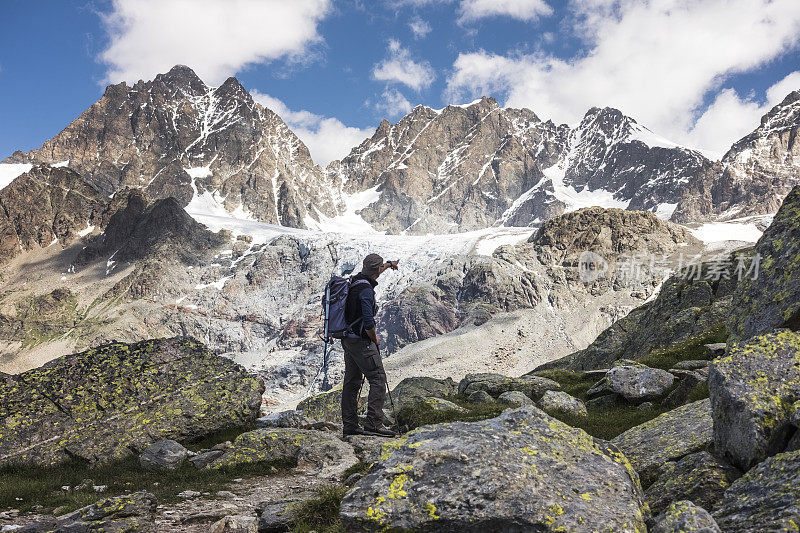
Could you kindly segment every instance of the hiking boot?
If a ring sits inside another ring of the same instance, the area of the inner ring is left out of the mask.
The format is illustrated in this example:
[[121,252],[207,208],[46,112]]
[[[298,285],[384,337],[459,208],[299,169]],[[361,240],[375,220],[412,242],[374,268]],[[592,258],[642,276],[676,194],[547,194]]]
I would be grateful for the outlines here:
[[384,437],[394,437],[397,435],[396,432],[386,427],[382,423],[375,427],[365,426],[362,434],[368,435]]
[[364,430],[360,427],[357,427],[353,428],[347,428],[343,429],[343,437],[351,436],[356,435],[363,435],[365,434]]

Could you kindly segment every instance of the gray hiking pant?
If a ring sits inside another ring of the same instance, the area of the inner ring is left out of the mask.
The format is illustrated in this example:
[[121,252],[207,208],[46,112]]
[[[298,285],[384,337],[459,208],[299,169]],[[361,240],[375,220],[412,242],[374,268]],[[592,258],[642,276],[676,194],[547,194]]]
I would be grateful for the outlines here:
[[376,345],[370,340],[358,338],[344,338],[342,342],[344,353],[345,370],[342,397],[342,418],[344,431],[353,430],[359,427],[357,411],[358,405],[358,396],[364,376],[369,383],[368,408],[365,426],[374,428],[379,426],[383,419],[383,411],[386,388],[386,377],[379,351]]

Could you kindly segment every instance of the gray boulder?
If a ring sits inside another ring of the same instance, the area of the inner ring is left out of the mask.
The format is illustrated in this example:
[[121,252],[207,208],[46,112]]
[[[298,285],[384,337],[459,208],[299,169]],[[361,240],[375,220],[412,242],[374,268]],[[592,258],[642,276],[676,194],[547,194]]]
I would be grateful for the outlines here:
[[472,423],[460,422],[424,426],[385,444],[381,458],[343,499],[339,515],[348,531],[400,530],[481,532],[486,531],[582,531],[598,529],[620,532],[644,531],[647,513],[637,476],[624,456],[614,448],[552,418],[532,405],[508,411],[496,418]]
[[539,407],[547,413],[552,415],[559,414],[567,414],[577,416],[589,416],[585,404],[580,400],[564,392],[558,391],[547,391],[538,402]]
[[422,404],[423,403],[431,408],[436,411],[455,411],[461,413],[466,413],[470,411],[450,401],[440,398],[433,397],[429,397],[422,400]]
[[721,533],[720,529],[713,517],[704,509],[696,505],[690,501],[682,500],[674,503],[655,519],[655,525],[650,529],[650,533]]
[[608,391],[618,394],[630,402],[636,402],[656,399],[661,397],[673,384],[675,377],[670,373],[664,370],[640,366],[614,366],[606,375],[606,387]]
[[353,447],[331,434],[317,431],[286,428],[259,429],[241,434],[233,442],[231,447],[225,451],[223,455],[210,464],[208,468],[229,468],[244,464],[272,461],[285,461],[296,460],[299,469],[316,475],[322,478],[338,478],[344,470],[356,464],[358,460],[354,453]]
[[452,395],[457,392],[457,387],[454,381],[450,378],[442,379],[438,379],[427,377],[410,377],[402,380],[392,391],[392,395],[397,409],[413,404],[430,397],[444,397]]
[[298,503],[298,500],[281,500],[261,503],[257,509],[259,514],[258,529],[258,533],[281,533],[289,531],[292,524],[292,514],[290,509],[292,505]]
[[459,382],[458,392],[467,395],[479,390],[485,391],[494,398],[505,392],[512,391],[519,391],[536,400],[547,390],[560,390],[560,385],[553,380],[537,376],[528,375],[516,378],[490,373],[480,373],[478,374],[468,374]]
[[468,395],[468,401],[472,403],[490,403],[494,402],[494,398],[487,392],[483,390],[476,390]]
[[497,399],[497,402],[512,407],[520,407],[526,405],[534,405],[534,402],[528,396],[521,392],[517,391],[509,391],[501,394]]
[[689,500],[706,509],[711,509],[722,497],[726,489],[741,475],[738,470],[726,463],[721,461],[707,452],[703,451],[691,454],[677,461],[669,461],[660,468],[657,480],[644,492],[652,514],[659,514],[667,508],[672,501]]
[[258,517],[241,515],[230,515],[222,518],[210,526],[209,533],[259,533],[259,522]]
[[210,450],[210,451],[199,453],[195,456],[189,457],[189,462],[196,468],[201,469],[206,467],[212,462],[222,456],[225,450]]
[[723,342],[719,343],[715,343],[705,344],[704,346],[706,353],[707,358],[710,360],[723,356],[727,348],[727,344]]
[[707,381],[708,377],[708,370],[702,369],[693,371],[674,369],[669,371],[681,380],[679,383],[662,401],[662,405],[669,408],[674,408],[687,402],[690,395],[698,386]]
[[309,397],[298,403],[297,407],[297,411],[301,412],[304,417],[315,420],[331,422],[341,424],[341,409],[342,387],[340,385],[329,391]]
[[746,342],[733,346],[727,356],[712,362],[709,387],[714,423],[714,440],[717,451],[743,470],[747,470],[767,457],[785,450],[793,433],[797,429],[795,402],[800,396],[800,334],[787,330],[781,330],[755,337]]
[[797,531],[800,523],[800,451],[775,455],[765,460],[733,483],[715,509],[713,514],[721,529],[727,533],[747,533],[787,531]]
[[668,461],[675,461],[687,455],[707,449],[713,441],[710,400],[702,400],[685,405],[661,415],[645,423],[628,430],[611,440],[611,443],[618,447],[631,462],[645,484],[649,484],[656,476],[661,465]]
[[303,416],[303,412],[299,410],[287,410],[269,414],[256,420],[257,427],[262,428],[303,428],[312,422]]
[[21,528],[14,529],[15,533],[76,533],[93,531],[154,533],[156,529],[154,522],[157,503],[155,496],[147,492],[141,491],[135,493],[104,499],[93,504],[82,508],[66,515],[30,524]]
[[[709,367],[710,361],[708,360],[701,359],[699,360],[685,360],[676,362],[673,366],[674,369],[683,370],[697,370]],[[723,348],[722,353],[724,353],[725,343],[720,343]],[[711,346],[717,346],[715,345],[706,345],[706,347]]]
[[261,404],[264,385],[241,366],[208,350],[202,343],[184,336],[167,339],[155,339],[129,344],[115,342],[56,359],[39,368],[20,374],[17,379],[0,388],[0,417],[5,421],[0,427],[0,463],[54,464],[76,457],[94,463],[104,463],[125,458],[164,438],[182,441],[199,438],[224,429],[251,424],[256,418]]
[[177,470],[183,464],[186,459],[188,454],[188,450],[174,440],[165,439],[149,445],[139,457],[139,465],[148,470]]

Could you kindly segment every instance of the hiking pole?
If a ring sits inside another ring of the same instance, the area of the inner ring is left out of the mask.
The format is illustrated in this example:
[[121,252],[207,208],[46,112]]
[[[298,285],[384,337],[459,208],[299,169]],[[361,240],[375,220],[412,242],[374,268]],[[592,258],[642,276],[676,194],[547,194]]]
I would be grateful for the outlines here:
[[[388,379],[385,371],[382,367],[382,373],[384,378],[384,382],[390,401],[390,403],[395,424],[399,428],[397,429],[402,429],[397,418],[397,415],[395,406],[388,382]],[[376,343],[376,349],[378,352],[379,358],[380,360],[380,348]]]

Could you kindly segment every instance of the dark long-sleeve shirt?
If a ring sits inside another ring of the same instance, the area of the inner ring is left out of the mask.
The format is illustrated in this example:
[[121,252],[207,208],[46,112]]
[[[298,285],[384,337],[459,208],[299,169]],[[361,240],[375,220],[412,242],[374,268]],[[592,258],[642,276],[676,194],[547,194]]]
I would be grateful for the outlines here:
[[[363,320],[353,327],[354,332],[365,338],[369,338],[364,331],[375,327],[375,317],[377,313],[377,305],[375,301],[375,295],[374,288],[378,282],[359,273],[351,279],[351,287],[345,309],[345,318],[348,324],[354,323],[357,319],[361,318]],[[368,281],[369,285],[362,284],[352,285],[352,283],[362,279]]]

